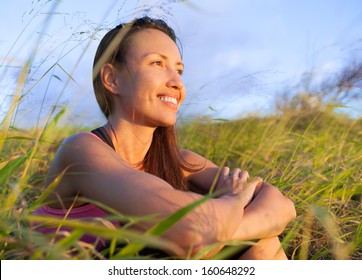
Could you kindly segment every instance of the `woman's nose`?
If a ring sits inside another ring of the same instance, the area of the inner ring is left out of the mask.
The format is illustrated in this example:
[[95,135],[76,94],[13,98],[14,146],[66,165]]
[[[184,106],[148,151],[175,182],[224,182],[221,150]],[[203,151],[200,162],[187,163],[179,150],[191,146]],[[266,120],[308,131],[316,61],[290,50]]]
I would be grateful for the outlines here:
[[168,77],[167,86],[168,87],[173,88],[179,90],[183,88],[184,86],[183,82],[180,75],[177,71],[173,70],[170,70],[169,73],[170,76]]

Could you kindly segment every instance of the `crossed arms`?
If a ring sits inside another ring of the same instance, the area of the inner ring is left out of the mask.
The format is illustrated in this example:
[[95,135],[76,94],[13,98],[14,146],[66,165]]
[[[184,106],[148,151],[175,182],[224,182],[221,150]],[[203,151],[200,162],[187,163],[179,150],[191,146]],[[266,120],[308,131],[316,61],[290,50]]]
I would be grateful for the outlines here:
[[[64,176],[49,199],[53,201],[72,201],[77,195],[96,200],[126,215],[135,215],[140,216],[152,214],[157,214],[158,219],[153,222],[140,223],[135,226],[137,230],[145,231],[155,223],[167,217],[179,209],[203,197],[201,193],[207,193],[217,176],[215,191],[220,191],[221,195],[206,201],[186,215],[162,236],[166,239],[174,242],[182,249],[175,254],[186,255],[191,249],[195,253],[203,247],[220,241],[241,240],[248,240],[276,236],[280,234],[288,223],[295,217],[295,211],[293,203],[276,188],[258,178],[250,179],[247,172],[236,169],[230,172],[228,168],[219,169],[216,165],[197,154],[184,150],[180,151],[182,156],[186,161],[195,165],[202,164],[203,168],[193,174],[185,174],[188,180],[197,188],[199,193],[189,191],[185,192],[177,190],[161,179],[150,174],[135,169],[126,164],[115,152],[102,142],[87,133],[80,133],[65,140],[58,152],[50,168],[46,184],[50,184],[56,176],[66,170]],[[54,202],[54,207],[58,207]]]

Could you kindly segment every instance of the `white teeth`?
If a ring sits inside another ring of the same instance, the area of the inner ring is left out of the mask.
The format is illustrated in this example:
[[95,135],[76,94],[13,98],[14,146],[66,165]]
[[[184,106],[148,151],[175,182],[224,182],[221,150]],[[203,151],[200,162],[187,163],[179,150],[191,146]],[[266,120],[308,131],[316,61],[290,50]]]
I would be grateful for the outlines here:
[[176,105],[177,105],[177,99],[173,97],[165,96],[160,96],[159,98],[163,101],[172,103]]

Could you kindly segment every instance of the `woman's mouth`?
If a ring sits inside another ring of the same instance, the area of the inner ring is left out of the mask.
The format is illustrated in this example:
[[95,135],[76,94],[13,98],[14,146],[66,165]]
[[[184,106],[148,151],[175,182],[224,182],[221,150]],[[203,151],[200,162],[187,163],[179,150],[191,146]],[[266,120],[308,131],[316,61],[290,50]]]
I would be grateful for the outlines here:
[[174,97],[167,96],[163,95],[157,97],[159,98],[159,99],[165,102],[171,103],[175,105],[179,104],[178,103],[176,98]]

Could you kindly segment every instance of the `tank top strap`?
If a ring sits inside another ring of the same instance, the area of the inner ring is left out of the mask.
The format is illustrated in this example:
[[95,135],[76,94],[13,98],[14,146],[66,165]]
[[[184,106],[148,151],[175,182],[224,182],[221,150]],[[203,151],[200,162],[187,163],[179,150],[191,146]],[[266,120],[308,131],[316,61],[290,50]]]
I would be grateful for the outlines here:
[[90,132],[96,135],[107,144],[114,150],[115,150],[115,148],[110,137],[104,128],[105,127],[99,127],[95,129]]

